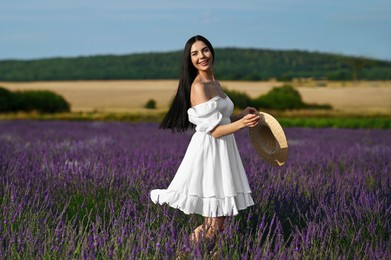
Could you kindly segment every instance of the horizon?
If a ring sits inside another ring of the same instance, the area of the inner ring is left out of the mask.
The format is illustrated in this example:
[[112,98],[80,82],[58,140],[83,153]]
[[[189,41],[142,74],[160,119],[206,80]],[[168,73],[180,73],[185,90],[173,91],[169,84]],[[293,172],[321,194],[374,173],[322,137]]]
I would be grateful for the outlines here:
[[[53,56],[49,57],[29,58],[18,58],[4,59],[0,59],[0,62],[11,61],[34,61],[39,60],[60,59],[64,59],[85,58],[107,56],[115,56],[117,57],[133,55],[154,54],[162,54],[174,52],[182,52],[183,50],[176,49],[178,50],[156,51],[143,51],[131,53],[116,53],[114,54],[110,53],[94,54],[71,56]],[[280,49],[262,48],[242,47],[238,47],[229,46],[225,47],[214,47],[214,49],[226,49],[233,48],[231,49],[252,50],[259,50],[274,51],[291,52],[295,51],[300,52],[305,52],[313,54],[317,54],[334,55],[346,57],[351,58],[360,58],[385,62],[391,62],[391,58],[390,60],[383,59],[379,59],[375,57],[359,56],[340,53],[326,52],[318,51],[314,51],[295,49]]]
[[293,50],[341,55],[391,61],[391,35],[388,30],[391,26],[391,2],[384,0],[373,0],[370,4],[365,0],[344,2],[332,0],[326,2],[319,0],[249,0],[243,3],[231,0],[218,0],[212,1],[200,0],[196,3],[173,0],[164,1],[150,0],[142,2],[131,0],[118,0],[109,3],[102,0],[55,2],[48,0],[37,0],[33,2],[26,0],[3,3],[0,12],[0,60],[27,60],[89,56],[116,55],[125,55],[145,53],[158,53],[182,50],[187,39],[199,33],[209,39],[215,48],[245,48],[289,51]]

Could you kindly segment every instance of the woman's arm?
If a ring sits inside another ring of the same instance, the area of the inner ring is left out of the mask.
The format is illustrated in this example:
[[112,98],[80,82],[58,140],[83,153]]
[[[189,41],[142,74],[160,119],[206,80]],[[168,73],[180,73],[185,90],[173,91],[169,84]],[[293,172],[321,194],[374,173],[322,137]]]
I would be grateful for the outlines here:
[[240,114],[234,115],[231,116],[231,122],[234,122],[244,117],[245,115],[250,114],[257,114],[257,110],[255,108],[251,107],[247,107],[247,108],[243,110]]
[[247,114],[240,119],[233,122],[229,124],[216,126],[210,133],[214,138],[219,138],[223,136],[231,134],[240,130],[245,127],[253,127],[257,125],[259,121],[259,115],[257,114]]

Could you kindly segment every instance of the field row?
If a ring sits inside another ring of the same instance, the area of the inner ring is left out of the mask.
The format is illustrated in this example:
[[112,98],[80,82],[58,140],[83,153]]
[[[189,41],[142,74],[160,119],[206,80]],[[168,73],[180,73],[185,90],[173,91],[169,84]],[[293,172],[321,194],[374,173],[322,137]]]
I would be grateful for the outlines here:
[[[141,111],[144,106],[149,99],[154,99],[157,103],[158,108],[162,109],[166,109],[170,101],[176,90],[177,84],[177,80],[134,80],[132,81],[80,81],[58,82],[0,82],[0,86],[13,90],[45,89],[53,91],[65,97],[71,103],[72,111],[93,112],[91,111],[106,112],[120,112]],[[391,83],[387,81],[369,82],[322,82],[321,86],[319,83],[308,81],[291,82],[299,91],[305,103],[328,104],[332,106],[336,112],[360,114],[372,114],[376,113],[387,114],[391,114]],[[272,87],[281,86],[284,82],[268,81],[253,82],[233,81],[222,81],[221,85],[231,90],[235,90],[245,92],[253,98],[266,93],[271,90]]]
[[[210,244],[190,245],[188,236],[202,220],[199,216],[187,215],[167,206],[158,206],[152,203],[149,197],[150,190],[167,187],[180,163],[190,139],[192,133],[173,134],[169,131],[159,130],[156,123],[34,121],[24,120],[20,121],[0,121],[0,259],[171,259],[181,254],[197,259],[210,257]],[[391,154],[391,140],[389,130],[286,128],[289,147],[289,160],[283,167],[278,168],[270,166],[261,161],[250,144],[248,132],[243,130],[236,134],[236,140],[250,184],[255,205],[228,220],[225,230],[220,234],[213,250],[220,259],[391,259],[391,225],[391,167],[389,161]]]

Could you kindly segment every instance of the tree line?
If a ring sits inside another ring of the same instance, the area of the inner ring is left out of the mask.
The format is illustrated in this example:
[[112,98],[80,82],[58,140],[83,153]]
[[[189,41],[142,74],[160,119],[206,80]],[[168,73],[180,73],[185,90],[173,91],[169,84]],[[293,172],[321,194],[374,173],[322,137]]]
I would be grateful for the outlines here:
[[[275,79],[283,81],[291,80],[295,78],[310,78],[330,80],[391,80],[391,61],[380,60],[325,53],[292,50],[286,51],[262,49],[234,48],[216,48],[215,53],[215,73],[220,80],[246,80],[250,81]],[[146,79],[177,79],[180,72],[180,64],[182,57],[182,51],[174,51],[170,52],[143,53],[124,55],[106,55],[63,58],[53,58],[29,60],[0,60],[0,81],[46,81],[69,80],[127,80],[135,79],[139,80]]]

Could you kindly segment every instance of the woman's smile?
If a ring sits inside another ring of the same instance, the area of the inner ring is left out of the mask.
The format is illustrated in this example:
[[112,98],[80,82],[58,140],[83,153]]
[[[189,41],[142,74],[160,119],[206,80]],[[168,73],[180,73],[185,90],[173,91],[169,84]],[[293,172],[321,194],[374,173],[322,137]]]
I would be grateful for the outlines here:
[[204,66],[208,65],[208,59],[202,59],[204,60],[200,60],[199,63],[200,65]]
[[194,66],[197,70],[201,70],[204,71],[209,69],[213,63],[213,57],[212,53],[208,47],[204,42],[200,41],[196,41],[192,46],[190,52],[191,60]]

